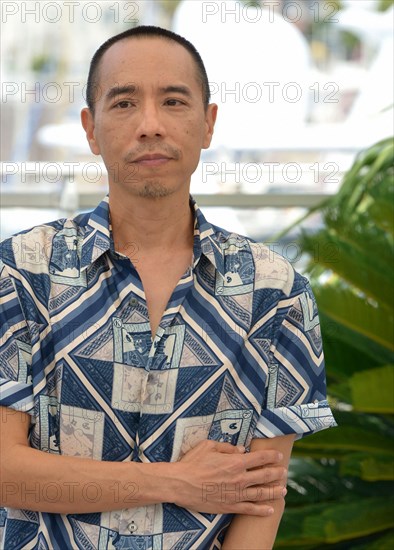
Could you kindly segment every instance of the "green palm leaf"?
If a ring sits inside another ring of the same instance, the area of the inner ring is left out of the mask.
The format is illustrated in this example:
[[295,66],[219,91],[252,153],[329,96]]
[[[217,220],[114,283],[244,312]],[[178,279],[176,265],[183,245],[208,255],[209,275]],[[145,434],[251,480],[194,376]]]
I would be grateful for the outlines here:
[[392,446],[390,440],[384,435],[378,433],[372,429],[355,426],[346,425],[333,429],[320,432],[311,437],[304,438],[296,442],[294,449],[294,456],[304,455],[324,458],[328,456],[337,457],[341,458],[345,452],[353,452],[358,451],[392,455]]
[[309,215],[320,211],[325,227],[313,235],[302,233],[300,244],[311,258],[307,271],[318,303],[327,369],[331,406],[336,405],[334,413],[339,426],[296,441],[290,465],[288,502],[279,532],[275,548],[299,548],[305,550],[388,550],[394,547],[394,455],[393,451],[394,425],[394,240],[394,141],[390,137],[359,154],[351,169],[345,176],[338,194],[310,210]]
[[376,413],[394,414],[394,365],[388,365],[382,367],[353,374],[350,380],[349,384],[352,396],[352,404],[355,410]]
[[384,454],[360,453],[352,453],[342,459],[340,466],[340,474],[346,476],[355,476],[367,481],[394,481],[394,460],[393,456]]
[[320,545],[361,538],[394,527],[394,518],[389,507],[393,505],[393,498],[381,497],[374,497],[370,498],[359,498],[349,501],[328,504],[324,503],[316,505],[304,506],[293,509],[287,509],[282,521],[284,528],[280,530],[276,541],[275,548],[303,548],[307,545]]
[[341,332],[345,329],[353,332],[351,340],[353,346],[357,348],[360,346],[363,351],[367,351],[361,340],[371,342],[382,348],[382,353],[385,357],[389,357],[393,358],[394,350],[393,336],[394,330],[393,316],[387,314],[383,316],[381,310],[377,307],[369,302],[363,297],[355,293],[354,289],[348,288],[342,288],[337,284],[328,284],[323,287],[314,288],[314,290],[319,309],[325,316],[336,323],[335,329],[339,331],[334,335],[338,339],[346,339],[345,334]]
[[365,234],[357,237],[357,241],[349,239],[349,235],[340,235],[329,230],[324,230],[312,236],[304,236],[300,244],[304,250],[314,253],[314,260],[344,279],[349,284],[353,285],[363,292],[366,296],[376,301],[388,311],[392,311],[394,302],[393,280],[394,274],[392,259],[387,257],[388,243],[380,243],[376,237],[373,241],[373,249],[371,244],[369,248],[364,247],[371,239]]

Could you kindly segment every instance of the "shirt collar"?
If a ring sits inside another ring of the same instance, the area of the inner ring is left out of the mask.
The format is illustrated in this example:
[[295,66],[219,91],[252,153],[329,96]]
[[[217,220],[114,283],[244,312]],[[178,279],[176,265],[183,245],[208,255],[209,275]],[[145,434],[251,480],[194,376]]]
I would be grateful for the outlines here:
[[109,198],[108,194],[90,214],[86,224],[81,247],[81,270],[86,268],[97,260],[100,256],[113,247],[111,236],[111,232],[109,218]]
[[[94,262],[107,251],[115,252],[111,232],[109,209],[109,196],[107,195],[90,215],[86,224],[81,247],[81,269],[85,269]],[[205,218],[193,197],[190,194],[190,204],[194,211],[195,218],[194,227],[193,267],[195,267],[199,261],[202,254],[208,259],[218,272],[224,276],[224,253],[221,244],[223,237],[221,233],[217,233],[214,228]]]
[[218,235],[214,228],[205,218],[193,197],[190,194],[190,203],[194,210],[195,215],[194,234],[194,252],[193,265],[196,266],[202,254],[210,261],[218,272],[224,276],[224,254],[222,246],[220,244],[220,235]]

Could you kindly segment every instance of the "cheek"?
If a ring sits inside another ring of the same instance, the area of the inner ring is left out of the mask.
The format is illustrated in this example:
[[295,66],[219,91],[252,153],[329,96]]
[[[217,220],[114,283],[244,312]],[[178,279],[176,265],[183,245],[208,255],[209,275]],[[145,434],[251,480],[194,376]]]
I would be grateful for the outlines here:
[[196,120],[192,119],[187,121],[184,131],[185,136],[192,147],[202,146],[203,141],[204,137],[204,128],[202,127],[200,122],[196,122]]
[[112,153],[110,152],[118,150],[122,142],[122,136],[119,135],[119,131],[116,131],[112,128],[106,128],[104,125],[97,137],[99,142],[100,148],[103,152]]

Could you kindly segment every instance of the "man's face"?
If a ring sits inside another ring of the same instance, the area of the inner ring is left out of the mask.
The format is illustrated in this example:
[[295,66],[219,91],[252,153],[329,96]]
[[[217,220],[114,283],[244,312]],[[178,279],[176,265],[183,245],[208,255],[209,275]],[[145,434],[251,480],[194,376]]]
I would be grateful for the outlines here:
[[98,71],[98,85],[94,115],[87,109],[82,110],[82,120],[92,152],[101,155],[108,170],[110,187],[133,195],[151,197],[166,196],[189,184],[191,175],[198,165],[201,149],[210,147],[217,107],[213,104],[204,109],[201,84],[199,80],[195,63],[189,52],[178,43],[155,37],[122,39],[110,47],[103,56]]

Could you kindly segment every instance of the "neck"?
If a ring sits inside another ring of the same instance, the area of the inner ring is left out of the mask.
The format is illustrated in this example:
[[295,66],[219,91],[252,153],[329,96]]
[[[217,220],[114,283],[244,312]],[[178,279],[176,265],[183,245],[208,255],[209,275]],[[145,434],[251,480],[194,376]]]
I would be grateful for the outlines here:
[[169,196],[152,199],[153,198],[129,197],[119,196],[114,193],[109,195],[109,203],[113,238],[116,251],[128,255],[128,251],[142,257],[158,255],[177,250],[193,249],[194,214],[189,203],[189,189],[181,193],[175,193]]

